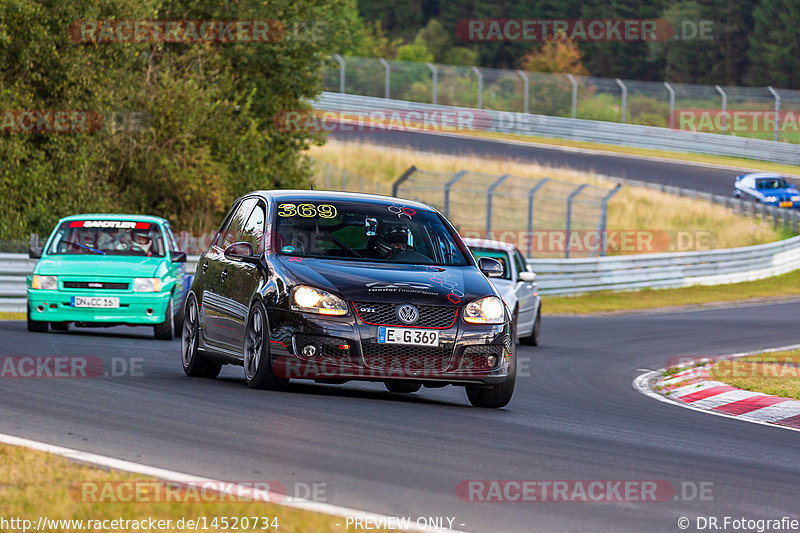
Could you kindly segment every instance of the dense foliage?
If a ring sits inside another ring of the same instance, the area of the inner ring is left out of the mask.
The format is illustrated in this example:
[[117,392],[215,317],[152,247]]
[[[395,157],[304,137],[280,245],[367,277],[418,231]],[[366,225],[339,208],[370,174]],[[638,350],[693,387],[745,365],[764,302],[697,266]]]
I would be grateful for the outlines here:
[[[370,22],[382,24],[385,42],[412,43],[419,36],[437,62],[463,64],[500,68],[519,68],[522,58],[543,45],[537,42],[466,42],[458,38],[458,22],[468,19],[662,19],[671,21],[679,36],[688,36],[705,21],[711,28],[710,38],[677,39],[655,42],[578,42],[585,66],[592,75],[628,79],[733,85],[773,85],[785,88],[800,88],[800,4],[795,0],[603,0],[528,0],[520,3],[495,0],[448,2],[440,0],[417,0],[401,3],[385,0],[358,0],[360,13]],[[364,49],[361,55],[379,55]]]
[[[157,214],[169,218],[177,228],[195,231],[213,229],[235,196],[257,188],[306,187],[309,183],[308,162],[301,152],[310,143],[319,141],[308,133],[276,130],[271,121],[279,111],[305,108],[305,99],[317,95],[321,86],[320,67],[332,50],[350,50],[360,38],[361,24],[353,2],[346,0],[229,0],[221,3],[215,0],[4,0],[0,5],[0,109],[7,121],[0,128],[0,239],[20,238],[34,231],[46,236],[60,216],[78,212],[127,212]],[[75,42],[68,29],[76,20],[129,20],[272,20],[281,22],[281,37],[273,42],[193,43],[155,42]],[[19,131],[11,119],[24,110],[88,111],[103,118],[98,131]]]

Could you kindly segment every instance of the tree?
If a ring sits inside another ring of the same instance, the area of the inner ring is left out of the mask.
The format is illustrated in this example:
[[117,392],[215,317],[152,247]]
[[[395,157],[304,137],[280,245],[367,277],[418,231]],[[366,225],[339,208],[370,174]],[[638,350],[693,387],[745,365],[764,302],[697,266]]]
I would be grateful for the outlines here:
[[749,78],[752,83],[763,85],[774,85],[781,88],[794,89],[800,88],[800,5],[794,0],[762,0],[754,12],[755,27],[751,37],[749,55],[751,62],[751,68]]
[[539,50],[533,51],[526,55],[522,61],[523,68],[528,71],[547,73],[567,73],[575,75],[589,75],[582,62],[582,55],[577,45],[568,39],[556,39],[547,41]]

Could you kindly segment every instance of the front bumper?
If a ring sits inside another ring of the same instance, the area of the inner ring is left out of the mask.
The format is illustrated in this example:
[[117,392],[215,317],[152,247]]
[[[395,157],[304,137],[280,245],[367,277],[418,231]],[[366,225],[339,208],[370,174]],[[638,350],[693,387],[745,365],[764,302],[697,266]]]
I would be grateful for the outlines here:
[[[100,290],[96,291],[82,290],[44,290],[27,288],[28,306],[31,319],[37,321],[128,324],[137,325],[154,325],[164,321],[170,297],[170,291],[164,291],[157,293],[138,293],[123,291]],[[120,308],[112,309],[71,307],[72,296],[95,297],[119,297]]]
[[[344,317],[322,317],[316,314],[282,311],[275,311],[269,320],[272,327],[270,343],[273,370],[278,377],[340,382],[350,380],[373,381],[401,380],[435,384],[476,384],[491,385],[505,382],[508,376],[510,363],[513,356],[509,324],[491,325],[474,325],[465,323],[459,316],[452,327],[439,329],[439,347],[435,348],[377,343],[378,326],[366,324],[351,315]],[[304,355],[303,348],[308,345],[315,346],[314,355]]]

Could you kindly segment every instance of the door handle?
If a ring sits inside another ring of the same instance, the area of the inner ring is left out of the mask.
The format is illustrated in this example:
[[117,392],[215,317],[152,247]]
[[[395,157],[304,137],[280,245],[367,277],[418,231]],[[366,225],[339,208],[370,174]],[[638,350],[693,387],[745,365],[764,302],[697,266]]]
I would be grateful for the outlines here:
[[228,275],[228,272],[226,268],[221,274],[221,280],[224,282],[226,279]]
[[206,261],[202,266],[202,270],[203,274],[205,274],[207,270],[209,265],[208,261]]

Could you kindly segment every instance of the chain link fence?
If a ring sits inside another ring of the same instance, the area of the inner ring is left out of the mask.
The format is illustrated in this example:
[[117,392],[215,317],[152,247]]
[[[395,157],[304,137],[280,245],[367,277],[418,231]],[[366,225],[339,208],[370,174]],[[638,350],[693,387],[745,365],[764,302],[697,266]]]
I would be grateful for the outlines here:
[[653,126],[787,142],[800,142],[800,91],[762,87],[737,87],[626,80],[552,73],[545,73],[357,57],[342,57],[337,54],[324,74],[324,87],[327,91],[434,104]]

